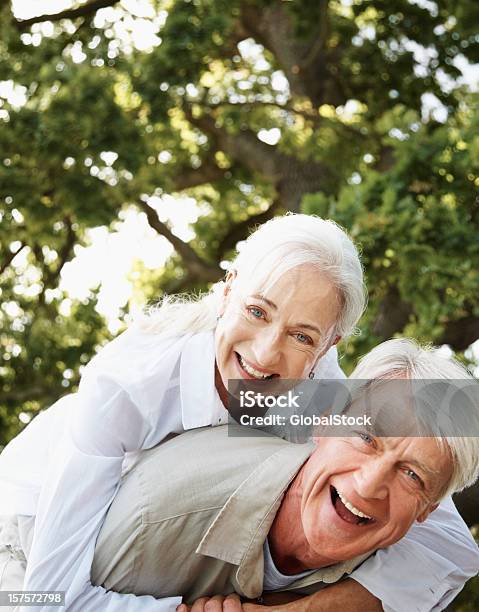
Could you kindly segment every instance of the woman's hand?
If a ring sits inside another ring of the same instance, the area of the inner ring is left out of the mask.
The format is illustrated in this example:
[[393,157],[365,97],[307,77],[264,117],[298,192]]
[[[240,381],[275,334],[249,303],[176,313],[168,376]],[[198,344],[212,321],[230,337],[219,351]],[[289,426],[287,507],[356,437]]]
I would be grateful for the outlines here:
[[197,600],[191,607],[183,603],[177,608],[177,612],[336,612],[340,609],[350,612],[383,612],[382,602],[354,580],[349,578],[319,590],[310,596],[302,596],[292,592],[264,593],[261,602],[265,605],[260,605],[253,600],[246,600],[242,604],[238,595],[232,594],[225,597],[220,595],[210,598],[204,597]]
[[[208,597],[203,597],[198,599],[190,606],[183,604],[177,607],[177,612],[245,612],[245,608],[242,605],[239,596],[236,594],[231,594],[227,596],[218,595],[210,598]],[[251,612],[255,612],[252,609]]]
[[179,605],[176,612],[303,612],[307,611],[310,612],[310,608],[294,607],[299,596],[278,597],[274,595],[269,599],[265,598],[265,605],[254,603],[250,600],[242,603],[238,595],[233,594],[226,596],[219,595],[212,597],[203,597],[196,600],[191,607],[186,604]]
[[315,607],[297,607],[293,606],[293,602],[307,601],[297,594],[286,592],[268,593],[263,595],[262,600],[263,605],[258,604],[255,600],[244,600],[242,604],[238,594],[231,594],[227,596],[218,595],[210,598],[204,597],[197,599],[191,607],[186,604],[182,604],[177,608],[177,612],[310,612]]

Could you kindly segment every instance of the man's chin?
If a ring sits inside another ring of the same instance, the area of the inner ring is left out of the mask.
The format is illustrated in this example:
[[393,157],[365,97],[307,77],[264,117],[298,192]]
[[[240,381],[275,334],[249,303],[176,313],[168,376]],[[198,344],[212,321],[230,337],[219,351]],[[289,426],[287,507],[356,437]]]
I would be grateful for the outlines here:
[[380,549],[383,549],[396,543],[406,535],[407,531],[403,534],[392,537],[382,537],[378,534],[379,528],[376,531],[372,530],[367,534],[367,539],[360,537],[356,543],[352,538],[347,541],[340,539],[332,543],[327,552],[336,559],[335,563],[346,561],[365,554],[371,554]]
[[372,548],[363,544],[356,547],[350,544],[346,545],[338,542],[336,546],[332,546],[325,551],[325,556],[331,559],[330,563],[327,565],[335,565],[339,563],[346,562],[360,556],[373,553],[380,548],[385,546],[379,546]]

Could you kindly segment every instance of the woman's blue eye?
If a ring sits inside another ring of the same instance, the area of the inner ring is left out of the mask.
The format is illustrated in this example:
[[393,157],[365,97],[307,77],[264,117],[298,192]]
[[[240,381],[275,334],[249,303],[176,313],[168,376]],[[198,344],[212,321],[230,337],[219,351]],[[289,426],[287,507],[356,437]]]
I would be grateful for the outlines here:
[[256,318],[262,318],[263,314],[264,314],[262,310],[260,308],[256,307],[252,306],[254,307],[249,307],[249,312]]

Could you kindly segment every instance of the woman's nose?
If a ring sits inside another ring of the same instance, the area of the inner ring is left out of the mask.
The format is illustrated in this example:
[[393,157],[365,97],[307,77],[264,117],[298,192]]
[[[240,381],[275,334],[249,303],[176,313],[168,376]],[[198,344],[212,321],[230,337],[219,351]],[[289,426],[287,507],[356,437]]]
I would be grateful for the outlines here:
[[260,332],[255,336],[253,344],[253,354],[258,366],[266,367],[270,367],[278,363],[281,355],[280,336],[274,329],[267,329]]

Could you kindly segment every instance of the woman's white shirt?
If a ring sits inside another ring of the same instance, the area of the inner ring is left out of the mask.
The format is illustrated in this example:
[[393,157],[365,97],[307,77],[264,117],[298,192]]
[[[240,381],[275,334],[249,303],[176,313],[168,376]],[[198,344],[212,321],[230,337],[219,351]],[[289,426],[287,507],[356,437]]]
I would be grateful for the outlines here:
[[[35,515],[35,526],[28,557],[24,590],[64,590],[66,594],[66,610],[101,610],[105,612],[152,610],[159,612],[172,612],[181,601],[181,596],[157,600],[152,597],[117,594],[91,584],[90,578],[95,542],[107,511],[117,491],[122,474],[133,465],[137,452],[154,446],[170,435],[194,428],[225,423],[228,416],[214,386],[214,331],[168,338],[144,332],[133,326],[102,349],[84,370],[78,393],[64,398],[35,418],[24,431],[8,444],[0,456],[0,514]],[[319,368],[322,377],[336,378],[343,375],[337,363],[337,354],[333,351],[323,359]]]
[[96,539],[107,511],[116,493],[121,476],[135,451],[152,447],[169,435],[193,428],[223,423],[228,416],[214,387],[214,340],[212,332],[166,339],[131,328],[108,345],[85,367],[78,393],[63,399],[36,419],[8,445],[0,457],[0,490],[7,492],[0,501],[0,514],[36,515],[34,534],[28,559],[24,586],[26,590],[66,590],[66,610],[101,610],[105,612],[151,610],[159,612],[173,611],[181,601],[181,597],[158,600],[148,596],[121,595],[90,584],[90,572]]
[[[24,590],[66,590],[66,609],[70,611],[135,612],[144,611],[171,612],[181,601],[181,596],[157,600],[152,597],[118,594],[90,584],[90,574],[96,539],[108,509],[117,491],[122,474],[133,465],[137,451],[153,447],[170,435],[194,428],[225,423],[227,414],[214,387],[214,336],[212,331],[172,338],[149,334],[133,327],[106,346],[85,368],[78,393],[64,398],[35,418],[29,426],[7,446],[0,456],[0,514],[36,515],[35,527],[28,558]],[[415,598],[419,591],[438,594],[428,597],[429,610],[442,598],[460,589],[478,560],[477,548],[452,503],[445,508],[438,521],[429,522],[428,534],[418,526],[417,531],[425,537],[408,537],[405,556],[404,545],[391,547],[362,565],[355,578],[381,599],[386,610],[403,610],[400,602]],[[338,365],[336,352],[333,348],[320,362],[316,370],[316,378],[344,378]],[[415,566],[418,550],[424,551],[426,538],[431,556],[427,583],[407,582],[423,569],[423,553]],[[389,571],[404,579],[411,587],[399,592],[387,577]],[[444,547],[444,542],[451,543],[450,554]],[[439,575],[441,594],[436,591]]]

